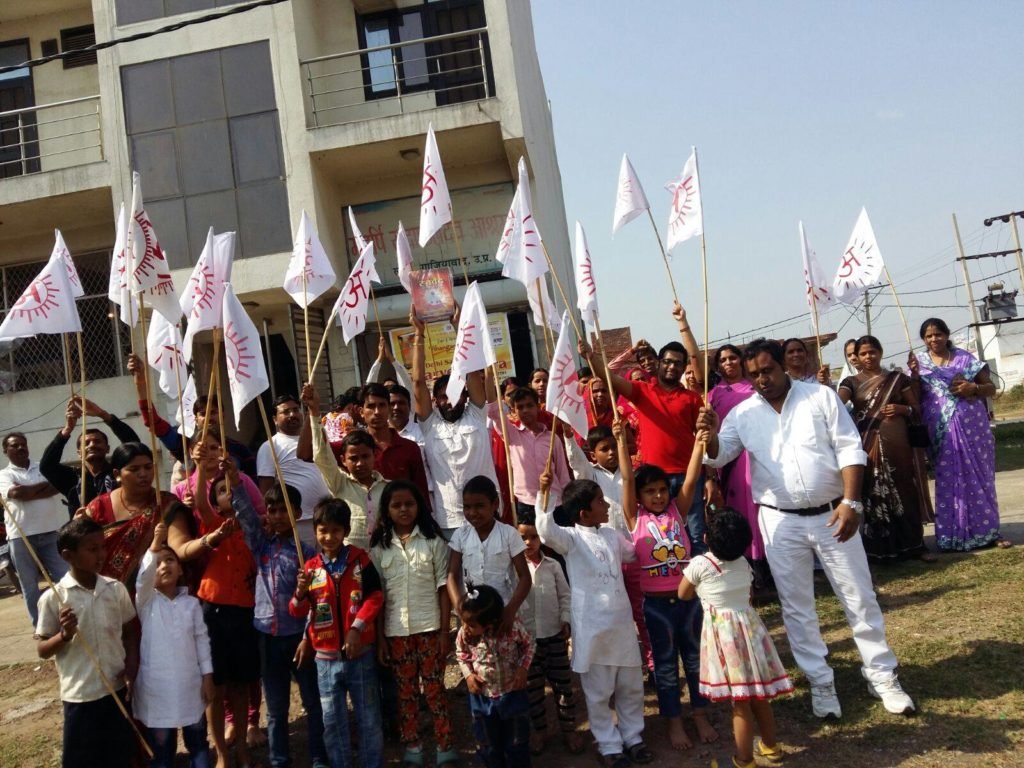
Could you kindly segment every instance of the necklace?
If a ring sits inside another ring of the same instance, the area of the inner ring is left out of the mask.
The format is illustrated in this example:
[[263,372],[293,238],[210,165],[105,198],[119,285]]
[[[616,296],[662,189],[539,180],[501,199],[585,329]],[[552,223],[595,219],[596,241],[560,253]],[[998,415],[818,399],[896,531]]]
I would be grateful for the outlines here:
[[929,350],[929,354],[933,362],[937,363],[938,367],[944,367],[950,363],[951,357],[951,353],[947,350],[944,354],[936,359],[936,355]]

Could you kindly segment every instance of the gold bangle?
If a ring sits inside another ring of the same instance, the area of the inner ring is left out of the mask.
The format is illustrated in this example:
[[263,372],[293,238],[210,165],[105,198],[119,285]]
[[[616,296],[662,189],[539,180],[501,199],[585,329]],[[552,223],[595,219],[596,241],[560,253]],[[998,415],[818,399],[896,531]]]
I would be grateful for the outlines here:
[[688,325],[684,326],[686,327],[680,327],[680,332],[685,332],[690,330],[690,326]]

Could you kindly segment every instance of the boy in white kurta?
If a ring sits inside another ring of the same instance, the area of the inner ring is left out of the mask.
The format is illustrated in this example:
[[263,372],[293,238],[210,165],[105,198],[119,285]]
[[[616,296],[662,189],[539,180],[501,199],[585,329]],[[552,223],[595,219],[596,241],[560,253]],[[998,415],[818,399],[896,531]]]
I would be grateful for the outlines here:
[[[609,506],[600,487],[592,481],[578,480],[570,483],[563,492],[562,509],[575,523],[575,527],[563,528],[554,523],[552,499],[543,511],[538,510],[536,525],[541,541],[565,558],[571,588],[573,639],[572,669],[580,675],[592,732],[607,766],[623,768],[633,762],[646,764],[654,757],[642,740],[644,696],[640,654],[622,574],[622,563],[636,559],[632,543],[620,533],[607,525]],[[613,694],[617,725],[613,720],[609,704]]]

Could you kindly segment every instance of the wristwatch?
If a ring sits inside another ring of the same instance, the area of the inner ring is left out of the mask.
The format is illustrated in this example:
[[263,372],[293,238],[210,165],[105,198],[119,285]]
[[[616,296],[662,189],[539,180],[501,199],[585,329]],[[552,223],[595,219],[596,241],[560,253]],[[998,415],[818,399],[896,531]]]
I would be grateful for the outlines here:
[[840,503],[849,506],[857,515],[863,515],[864,511],[864,506],[862,502],[844,497]]

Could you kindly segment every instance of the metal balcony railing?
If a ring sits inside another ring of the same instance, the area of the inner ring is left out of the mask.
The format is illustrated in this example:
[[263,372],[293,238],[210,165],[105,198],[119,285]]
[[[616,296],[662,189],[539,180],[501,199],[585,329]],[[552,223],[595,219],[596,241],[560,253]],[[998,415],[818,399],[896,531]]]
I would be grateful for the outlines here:
[[100,97],[96,95],[0,112],[0,178],[34,174],[72,167],[103,160],[102,132]]
[[433,109],[448,105],[482,100],[495,96],[486,27],[472,30],[452,33],[313,58],[300,61],[307,84],[312,127],[323,127]]

